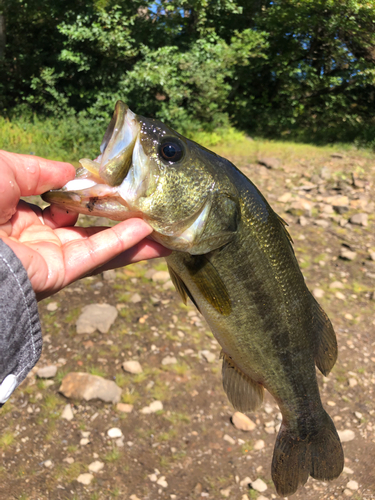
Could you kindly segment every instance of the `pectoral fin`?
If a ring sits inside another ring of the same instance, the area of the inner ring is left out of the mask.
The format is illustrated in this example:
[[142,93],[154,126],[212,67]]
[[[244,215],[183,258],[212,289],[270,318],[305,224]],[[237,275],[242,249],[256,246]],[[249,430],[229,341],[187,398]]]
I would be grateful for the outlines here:
[[224,316],[230,315],[232,308],[229,293],[225,285],[218,272],[213,265],[205,255],[197,255],[187,257],[184,262],[191,279],[198,288],[203,297],[221,314]]
[[223,383],[223,387],[229,400],[235,409],[241,412],[248,412],[256,410],[263,403],[264,389],[262,385],[256,382],[242,372],[236,365],[231,358],[222,351],[221,356],[223,359],[222,371]]
[[187,303],[187,297],[189,297],[194,304],[198,310],[200,312],[199,308],[190,292],[183,281],[182,280],[174,270],[168,264],[168,270],[172,281],[176,289],[180,295],[184,304],[186,305]]

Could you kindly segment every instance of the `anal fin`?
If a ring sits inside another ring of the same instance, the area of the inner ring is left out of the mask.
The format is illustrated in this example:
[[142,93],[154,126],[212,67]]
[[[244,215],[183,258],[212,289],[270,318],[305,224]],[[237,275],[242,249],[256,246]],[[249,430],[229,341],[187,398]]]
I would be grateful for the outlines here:
[[221,356],[223,360],[222,370],[223,386],[229,400],[235,409],[241,412],[248,412],[256,410],[262,404],[264,395],[264,389],[262,384],[256,382],[242,372],[236,365],[231,358],[222,351]]
[[328,317],[316,300],[312,297],[312,304],[314,327],[314,332],[316,339],[315,362],[317,367],[325,376],[329,374],[335,363],[337,358],[337,345],[336,336],[331,323]]

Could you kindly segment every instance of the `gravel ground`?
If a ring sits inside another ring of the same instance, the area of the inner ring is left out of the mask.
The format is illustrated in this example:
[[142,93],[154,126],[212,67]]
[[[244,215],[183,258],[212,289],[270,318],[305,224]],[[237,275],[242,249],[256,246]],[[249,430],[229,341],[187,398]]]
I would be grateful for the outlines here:
[[[280,419],[279,409],[268,393],[260,410],[248,415],[253,423],[245,422],[251,430],[245,431],[234,427],[233,411],[222,389],[220,349],[204,320],[190,303],[184,306],[169,280],[163,259],[139,264],[75,283],[39,305],[45,342],[43,353],[37,366],[0,412],[0,498],[29,500],[60,499],[128,499],[132,500],[177,499],[268,499],[277,498],[270,473],[273,448]],[[327,483],[311,479],[292,498],[315,500],[351,498],[357,500],[375,498],[375,404],[373,391],[375,380],[375,233],[374,229],[375,171],[373,157],[348,152],[306,159],[299,157],[273,162],[273,168],[246,162],[243,157],[231,158],[257,185],[275,209],[288,223],[297,257],[309,286],[331,319],[338,337],[339,359],[328,378],[318,375],[323,403],[341,433],[345,455],[345,470],[338,479]],[[61,382],[69,372],[84,372],[113,381],[122,389],[114,403],[97,400],[83,401],[59,393]],[[76,325],[84,307],[91,304],[110,304],[115,312],[107,332],[78,333]],[[37,370],[54,365],[48,378],[37,377]]]

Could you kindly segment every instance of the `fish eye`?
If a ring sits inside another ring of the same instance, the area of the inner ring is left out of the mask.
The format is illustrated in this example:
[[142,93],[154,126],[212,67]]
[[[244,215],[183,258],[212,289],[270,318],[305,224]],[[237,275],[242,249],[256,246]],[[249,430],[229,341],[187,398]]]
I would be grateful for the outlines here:
[[159,155],[165,160],[169,162],[177,162],[183,157],[184,151],[182,146],[179,141],[173,139],[169,139],[162,143],[159,149]]

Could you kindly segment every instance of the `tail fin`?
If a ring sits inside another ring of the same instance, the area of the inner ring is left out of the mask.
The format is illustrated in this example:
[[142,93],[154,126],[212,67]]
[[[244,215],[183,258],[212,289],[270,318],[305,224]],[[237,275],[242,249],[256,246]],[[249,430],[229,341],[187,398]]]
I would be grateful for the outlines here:
[[342,471],[344,464],[344,458],[341,443],[334,425],[329,415],[325,412],[317,432],[310,434],[304,439],[295,434],[283,423],[278,434],[275,446],[272,464],[272,478],[278,494],[285,497],[294,494],[299,486],[305,484],[310,474],[314,479],[325,480],[331,480],[337,478]]

